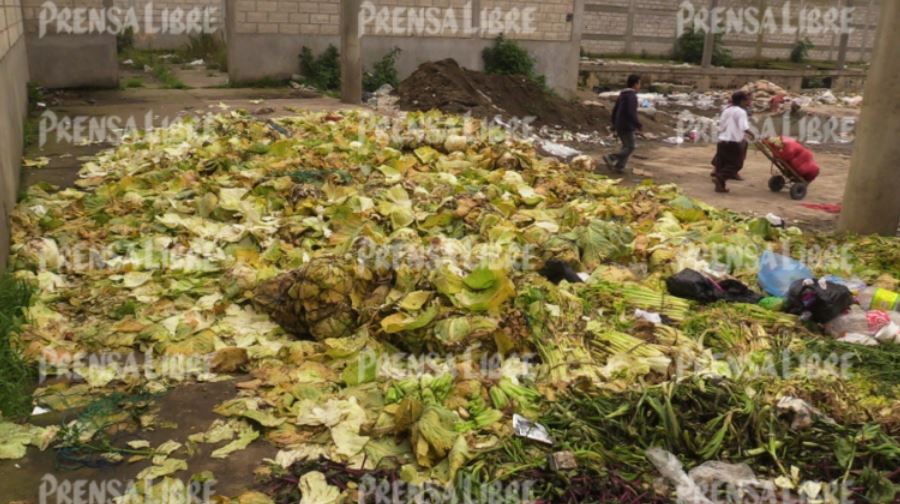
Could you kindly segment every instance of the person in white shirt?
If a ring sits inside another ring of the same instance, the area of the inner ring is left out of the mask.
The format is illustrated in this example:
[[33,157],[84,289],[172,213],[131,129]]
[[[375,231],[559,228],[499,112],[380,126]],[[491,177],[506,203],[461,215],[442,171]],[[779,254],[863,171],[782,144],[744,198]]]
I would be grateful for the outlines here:
[[713,174],[716,192],[726,193],[730,191],[726,187],[727,180],[743,180],[739,174],[745,162],[748,145],[747,138],[753,139],[753,135],[750,131],[749,115],[747,110],[752,100],[746,92],[738,91],[732,95],[732,103],[722,112],[719,122],[719,131],[716,155],[712,161],[714,169]]

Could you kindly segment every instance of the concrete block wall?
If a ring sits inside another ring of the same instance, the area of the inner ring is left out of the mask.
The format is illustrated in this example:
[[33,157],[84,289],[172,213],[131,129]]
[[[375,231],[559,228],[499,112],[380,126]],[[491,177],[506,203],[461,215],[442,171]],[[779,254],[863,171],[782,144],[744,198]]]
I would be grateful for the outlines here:
[[[582,49],[593,54],[646,54],[654,56],[670,56],[675,45],[679,10],[683,0],[586,0],[583,22]],[[848,6],[853,8],[851,25],[853,29],[848,44],[848,61],[867,61],[871,53],[881,0],[719,0],[718,6],[740,8],[752,7],[773,9],[775,22],[782,26],[782,10],[785,4],[790,5],[792,25],[796,27],[799,11],[804,8]],[[787,59],[799,35],[767,32],[761,35],[742,33],[726,33],[723,38],[724,44],[736,58],[756,58]],[[808,56],[816,60],[836,60],[838,55],[839,37],[831,32],[808,37],[815,46]],[[693,0],[693,5],[698,9],[709,6],[708,0]]]
[[15,204],[18,190],[22,151],[24,122],[27,111],[27,84],[29,77],[25,44],[24,27],[20,0],[0,0],[0,126],[0,195],[0,270],[5,269],[9,246],[9,215]]
[[[173,11],[180,10],[186,12],[198,10],[204,10],[210,14],[210,26],[215,33],[220,35],[224,33],[225,13],[225,0],[113,0],[113,5],[123,10],[132,10],[135,14],[139,24],[143,27],[149,25],[157,29],[162,25],[164,16],[171,16]],[[160,49],[165,50],[178,48],[187,44],[192,34],[176,33],[151,33],[147,30],[142,30],[134,34],[134,41],[135,47],[143,49]],[[151,20],[146,19],[149,10]]]
[[[492,44],[496,34],[479,32],[480,12],[498,9],[504,13],[514,9],[534,8],[535,31],[531,32],[508,33],[507,37],[516,39],[536,57],[538,70],[547,76],[548,84],[564,93],[575,91],[577,84],[581,24],[575,21],[582,17],[584,0],[379,0],[370,3],[379,11],[384,8],[440,8],[440,20],[451,11],[460,29],[454,32],[446,30],[440,33],[386,34],[372,23],[364,25],[364,37],[361,44],[363,63],[366,69],[396,46],[401,49],[397,65],[401,79],[409,75],[422,63],[451,57],[467,68],[482,69],[481,50]],[[304,45],[319,53],[330,44],[339,45],[339,0],[227,0],[226,15],[226,37],[228,41],[230,79],[234,82],[248,82],[268,77],[283,78],[299,71],[298,55]],[[465,19],[467,5],[471,6],[469,23]],[[475,26],[475,30],[465,30],[466,26]]]
[[[118,87],[118,68],[115,33],[93,31],[87,33],[72,33],[63,23],[60,31],[57,23],[50,23],[42,34],[39,21],[44,0],[20,0],[25,27],[29,72],[32,80],[41,86],[49,88]],[[58,11],[64,9],[107,9],[112,6],[112,0],[54,0],[54,4]]]
[[338,0],[318,1],[306,0],[239,0],[233,3],[233,9],[228,11],[234,15],[234,24],[235,34],[272,34],[337,36],[338,32],[340,4]]

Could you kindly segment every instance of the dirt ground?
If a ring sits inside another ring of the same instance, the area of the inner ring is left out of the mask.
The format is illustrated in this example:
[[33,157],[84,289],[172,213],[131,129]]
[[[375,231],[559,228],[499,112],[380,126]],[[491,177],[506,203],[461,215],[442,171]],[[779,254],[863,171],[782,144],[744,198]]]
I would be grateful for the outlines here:
[[[65,488],[66,482],[87,481],[117,491],[110,481],[120,482],[124,485],[133,480],[138,472],[149,465],[149,461],[64,470],[59,467],[53,449],[42,452],[32,449],[24,460],[0,460],[0,502],[23,502],[43,504],[69,502],[74,494],[53,490]],[[158,428],[137,433],[122,433],[115,442],[122,446],[129,441],[138,439],[147,440],[155,447],[171,439],[186,445],[190,435],[206,431],[218,415],[211,411],[218,404],[235,396],[237,382],[246,380],[238,379],[226,382],[185,385],[170,391],[157,400],[155,407],[159,412],[157,425],[171,424],[174,428]],[[209,455],[227,441],[213,445],[199,444],[196,451],[187,459],[188,471],[177,472],[175,476],[186,480],[192,475],[209,470],[216,476],[217,481],[213,487],[217,494],[235,496],[254,487],[253,470],[266,458],[273,458],[278,450],[273,445],[262,440],[256,440],[244,450],[225,459],[213,459]],[[49,414],[31,419],[35,425],[53,425],[73,418],[73,411],[60,414]],[[40,502],[42,491],[45,498]]]
[[[810,185],[807,197],[802,201],[793,201],[785,190],[780,193],[772,193],[768,188],[768,181],[772,173],[771,162],[761,153],[751,147],[744,169],[741,173],[745,180],[730,182],[728,186],[731,192],[726,194],[716,193],[709,175],[712,169],[710,163],[715,153],[715,145],[688,145],[674,146],[657,142],[640,142],[630,164],[633,171],[623,176],[626,181],[636,183],[648,178],[658,183],[674,183],[679,185],[686,194],[714,206],[744,213],[764,216],[771,212],[802,228],[820,230],[835,230],[838,216],[824,211],[807,208],[802,204],[839,204],[842,200],[850,164],[851,146],[813,149],[822,171],[819,177]],[[614,149],[598,149],[587,153],[598,159]]]

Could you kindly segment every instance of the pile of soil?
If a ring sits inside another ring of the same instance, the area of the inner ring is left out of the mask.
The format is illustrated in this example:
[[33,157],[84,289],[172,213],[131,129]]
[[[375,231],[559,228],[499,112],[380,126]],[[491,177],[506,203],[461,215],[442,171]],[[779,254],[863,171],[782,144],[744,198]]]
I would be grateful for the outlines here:
[[[576,132],[605,132],[610,125],[611,107],[603,104],[587,105],[575,101],[571,101],[547,92],[539,85],[527,77],[515,75],[488,74],[463,68],[452,58],[439,61],[425,63],[398,86],[399,108],[409,111],[438,109],[448,113],[464,114],[469,113],[475,117],[492,118],[499,114],[505,118],[536,118],[532,124],[538,127],[549,126]],[[659,129],[651,117],[645,122],[645,132]]]
[[545,92],[537,83],[523,76],[511,75],[487,74],[462,68],[453,58],[435,62],[429,62],[422,65],[398,87],[399,105],[403,110],[424,110],[439,109],[445,112],[461,114],[470,113],[474,116],[492,118],[499,114],[508,118],[536,117],[534,124],[538,126],[559,126],[568,130],[584,132],[605,130],[610,123],[610,110],[601,106],[585,106]]

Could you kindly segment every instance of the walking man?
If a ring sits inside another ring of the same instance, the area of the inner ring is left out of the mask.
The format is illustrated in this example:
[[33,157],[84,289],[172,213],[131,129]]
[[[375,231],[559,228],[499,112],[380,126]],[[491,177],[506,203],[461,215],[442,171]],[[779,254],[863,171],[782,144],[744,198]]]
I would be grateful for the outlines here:
[[626,89],[621,92],[617,100],[612,113],[612,123],[616,133],[622,144],[622,149],[617,153],[603,156],[604,160],[610,170],[616,173],[624,173],[627,163],[635,148],[635,131],[643,128],[639,120],[638,113],[638,102],[637,93],[641,88],[641,76],[633,74],[628,77]]

